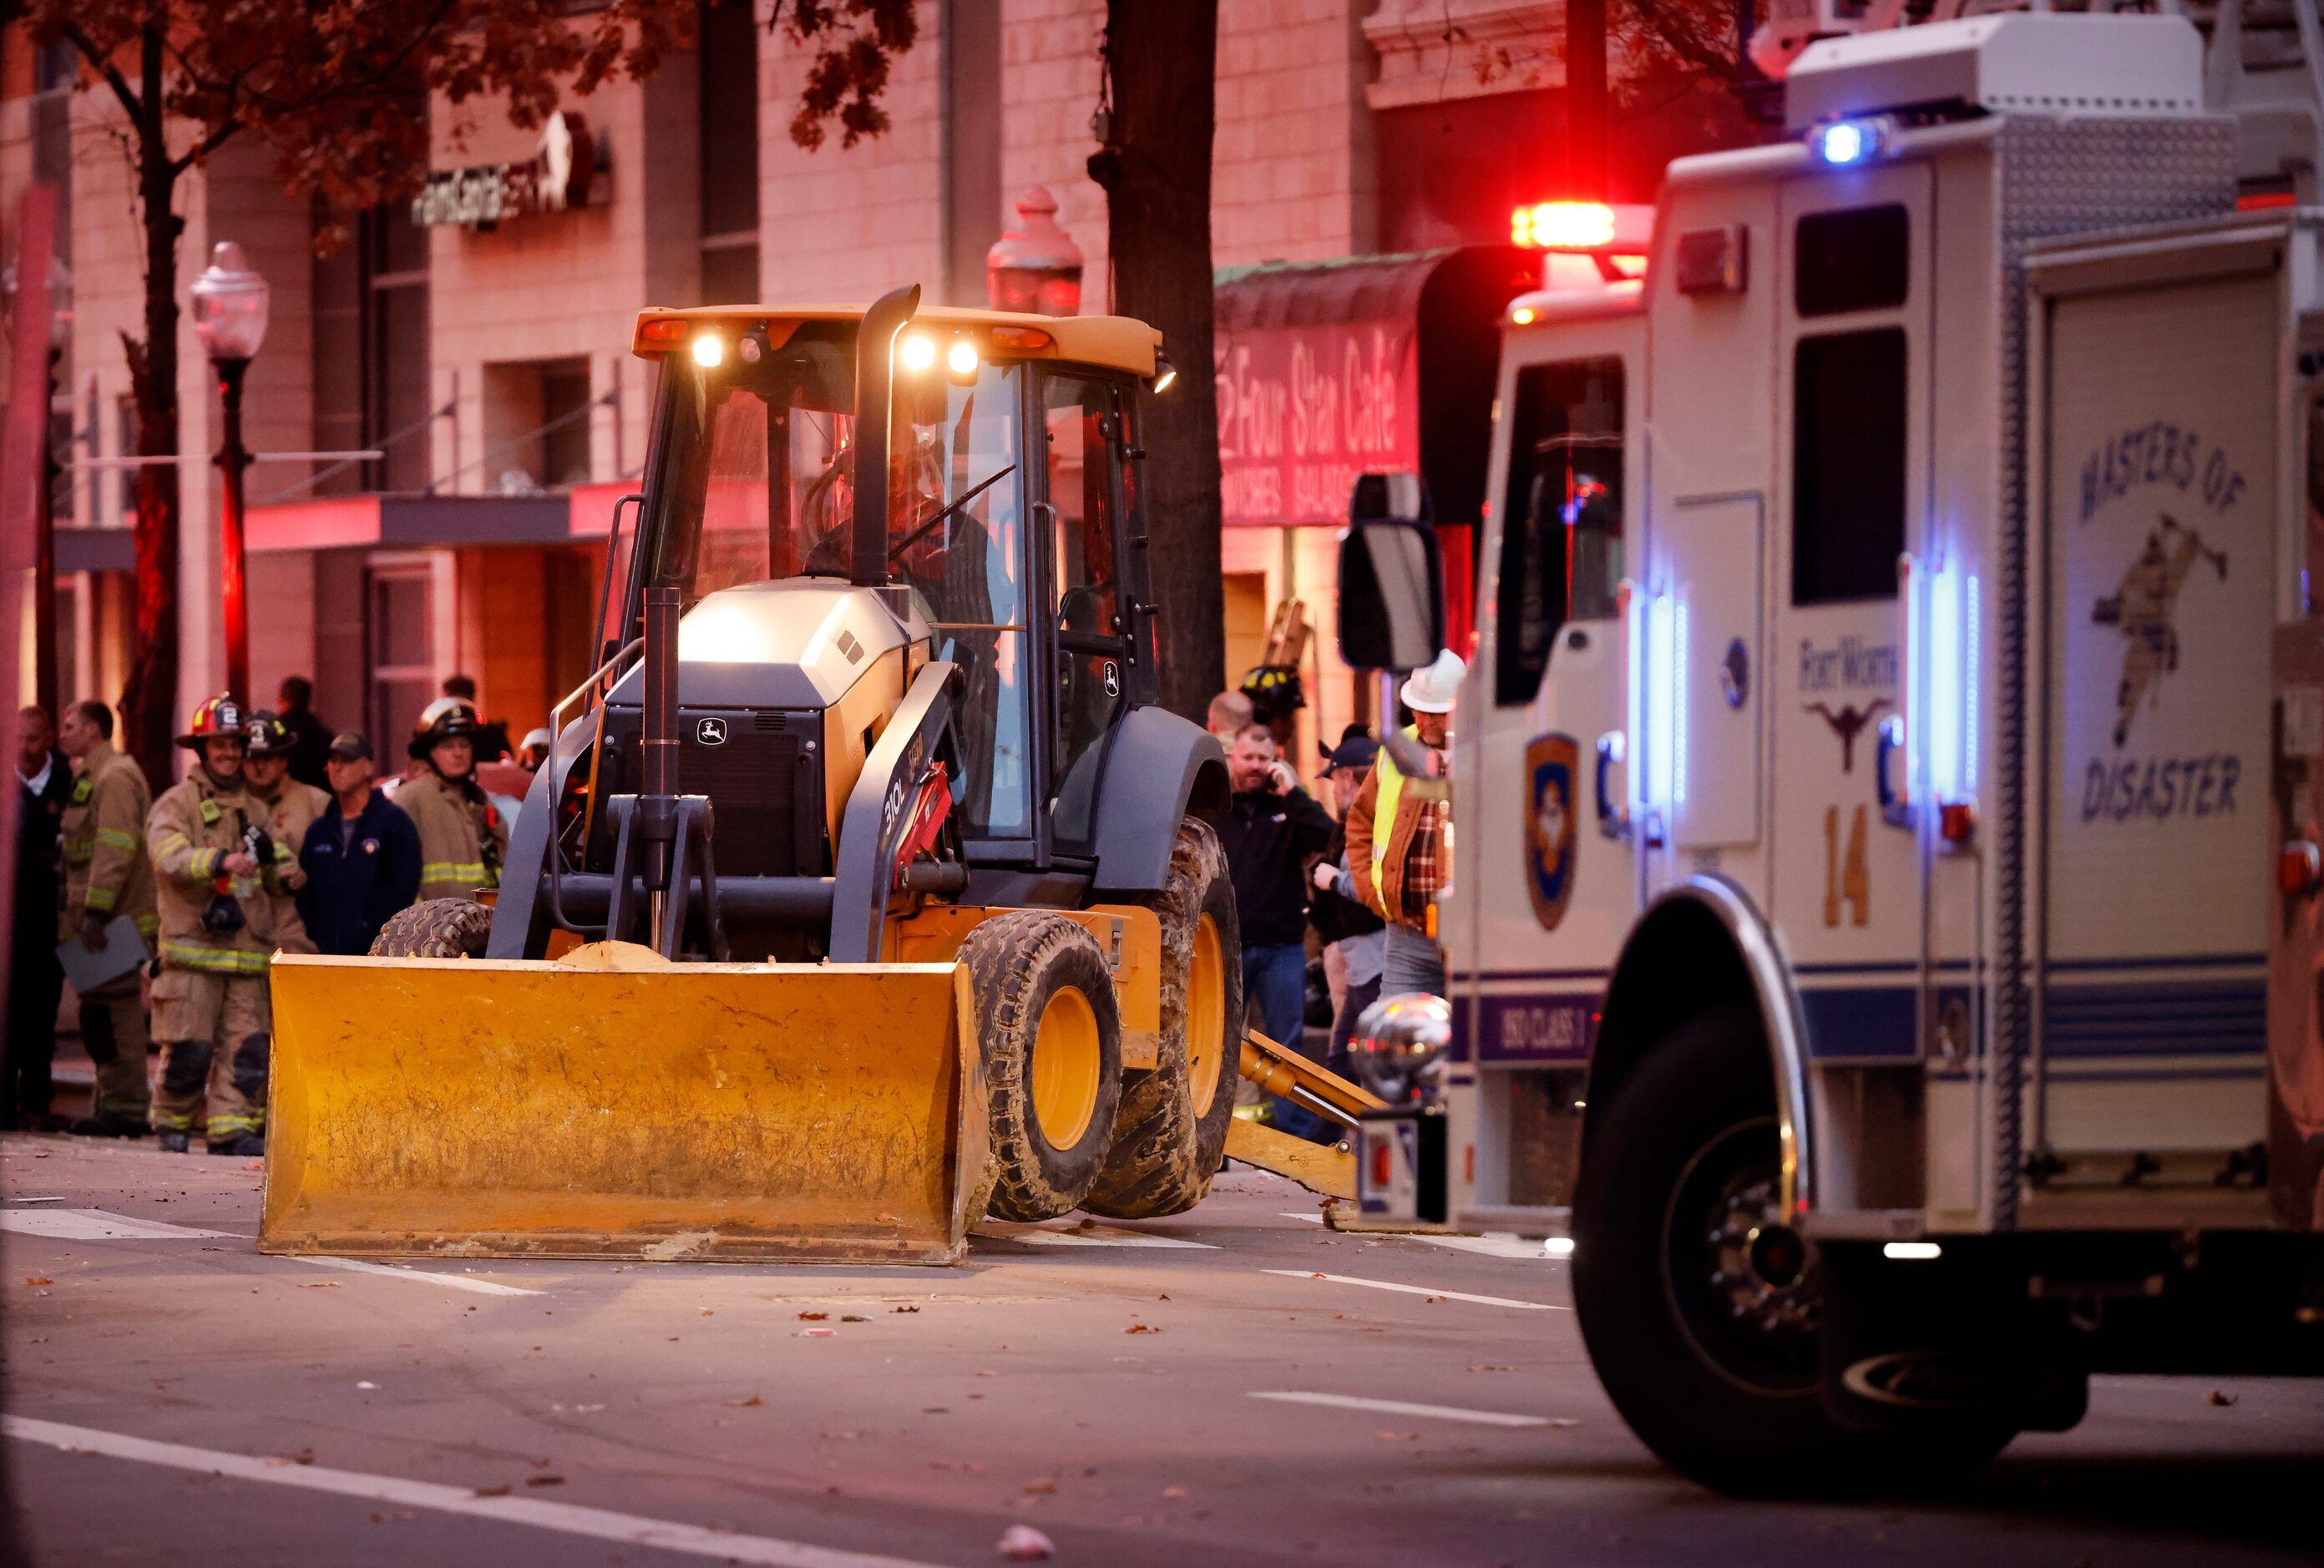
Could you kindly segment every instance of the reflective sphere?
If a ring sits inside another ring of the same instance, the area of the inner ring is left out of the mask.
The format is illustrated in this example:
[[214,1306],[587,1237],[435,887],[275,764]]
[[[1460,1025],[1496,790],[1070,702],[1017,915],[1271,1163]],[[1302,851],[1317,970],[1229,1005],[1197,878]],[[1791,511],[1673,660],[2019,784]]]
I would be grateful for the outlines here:
[[1350,1043],[1351,1067],[1360,1084],[1392,1105],[1432,1098],[1452,1044],[1452,1011],[1447,1000],[1425,993],[1409,992],[1380,998],[1360,1013]]

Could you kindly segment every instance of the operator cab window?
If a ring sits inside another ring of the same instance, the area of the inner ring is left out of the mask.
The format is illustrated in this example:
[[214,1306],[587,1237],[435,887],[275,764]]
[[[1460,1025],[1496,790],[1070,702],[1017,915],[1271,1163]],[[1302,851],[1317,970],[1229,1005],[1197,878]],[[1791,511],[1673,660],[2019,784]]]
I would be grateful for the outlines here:
[[1796,606],[1895,597],[1898,560],[1904,543],[1906,493],[1907,345],[1904,328],[1895,327],[1801,338],[1794,346],[1792,598]]
[[1619,357],[1605,357],[1521,368],[1517,374],[1498,581],[1495,700],[1499,706],[1522,706],[1534,700],[1558,632],[1565,621],[1603,621],[1618,615],[1617,589],[1623,572],[1624,366]]
[[1055,699],[1057,706],[1049,790],[1053,805],[1053,847],[1068,854],[1092,852],[1097,777],[1102,764],[1102,742],[1126,702],[1128,643],[1120,600],[1117,489],[1122,398],[1113,385],[1095,379],[1051,374],[1042,379],[1047,508],[1041,514],[1056,615]]
[[[936,646],[963,666],[966,684],[958,724],[964,778],[962,824],[970,838],[1028,837],[1033,833],[1030,617],[1026,598],[1025,477],[1018,472],[1024,372],[1017,365],[986,361],[974,385],[957,386],[938,376],[898,382],[890,448],[890,567],[925,597],[935,622]],[[847,580],[853,549],[853,327],[809,322],[755,364],[731,357],[715,370],[671,355],[663,372],[663,419],[655,514],[641,533],[654,543],[649,582],[680,586],[687,607],[721,588],[798,577]]]

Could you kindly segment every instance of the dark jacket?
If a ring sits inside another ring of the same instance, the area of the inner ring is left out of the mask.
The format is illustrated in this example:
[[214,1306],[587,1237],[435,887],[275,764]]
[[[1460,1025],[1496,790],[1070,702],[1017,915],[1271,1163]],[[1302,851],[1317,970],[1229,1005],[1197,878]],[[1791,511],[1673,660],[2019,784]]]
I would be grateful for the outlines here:
[[310,708],[284,711],[280,716],[292,736],[292,745],[287,768],[293,779],[329,791],[326,765],[332,732]]
[[1243,947],[1296,945],[1303,943],[1308,896],[1304,860],[1326,849],[1334,830],[1331,815],[1302,789],[1278,795],[1263,789],[1234,795],[1229,811],[1216,825],[1236,894]]
[[[1310,921],[1325,945],[1384,929],[1385,921],[1359,900],[1342,897],[1337,892],[1310,887]],[[1343,821],[1336,825],[1323,853],[1325,860],[1336,867],[1345,855],[1347,826]]]
[[357,955],[366,954],[387,919],[416,900],[421,878],[419,835],[408,816],[374,788],[350,835],[342,836],[342,815],[336,802],[309,827],[299,857],[308,880],[297,895],[300,912],[309,937],[322,954]]
[[61,753],[51,752],[45,788],[36,795],[17,778],[20,808],[16,864],[14,872],[13,945],[17,951],[49,953],[56,946],[56,927],[61,896],[60,825],[75,780],[70,762]]

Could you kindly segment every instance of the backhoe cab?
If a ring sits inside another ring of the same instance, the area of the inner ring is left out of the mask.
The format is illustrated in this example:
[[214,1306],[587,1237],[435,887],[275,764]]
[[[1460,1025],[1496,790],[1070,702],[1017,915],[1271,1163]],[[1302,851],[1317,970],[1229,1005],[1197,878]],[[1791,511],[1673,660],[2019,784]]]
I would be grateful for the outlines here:
[[1158,334],[1126,318],[1053,318],[918,307],[913,289],[862,307],[646,311],[634,343],[661,367],[645,482],[632,535],[614,526],[600,633],[606,661],[560,708],[493,905],[442,899],[399,916],[368,960],[281,957],[264,1250],[949,1260],[978,1217],[1170,1213],[1201,1198],[1225,1143],[1242,1010],[1232,889],[1205,817],[1226,803],[1224,760],[1207,733],[1155,706],[1154,627],[1131,441],[1135,389],[1157,370]]

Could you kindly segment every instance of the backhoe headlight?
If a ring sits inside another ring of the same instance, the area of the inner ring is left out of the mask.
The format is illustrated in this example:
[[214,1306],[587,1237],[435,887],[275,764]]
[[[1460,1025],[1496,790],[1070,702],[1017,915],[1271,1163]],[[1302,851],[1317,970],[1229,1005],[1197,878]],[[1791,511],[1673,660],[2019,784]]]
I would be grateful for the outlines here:
[[925,372],[934,364],[936,357],[936,346],[933,338],[924,334],[915,334],[904,338],[899,352],[899,362],[906,370],[913,372]]

